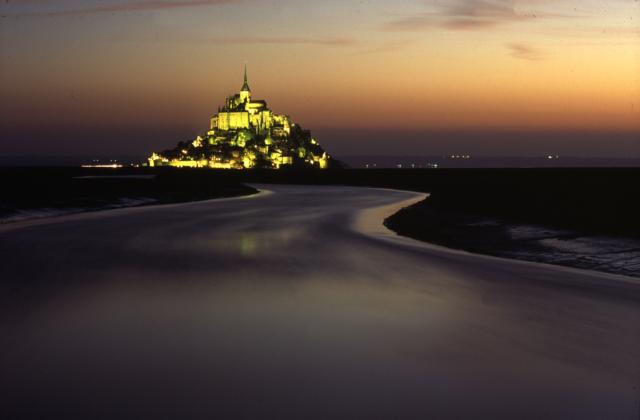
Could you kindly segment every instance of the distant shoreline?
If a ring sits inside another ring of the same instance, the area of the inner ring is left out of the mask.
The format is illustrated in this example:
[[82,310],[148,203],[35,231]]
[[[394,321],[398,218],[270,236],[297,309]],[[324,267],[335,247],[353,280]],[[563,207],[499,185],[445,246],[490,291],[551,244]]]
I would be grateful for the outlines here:
[[48,168],[11,169],[0,169],[0,178],[7,181],[0,197],[0,225],[98,211],[163,204],[179,203],[257,194],[257,190],[236,181],[219,178],[212,173],[197,174],[192,172],[178,171],[165,171],[152,174],[132,174],[121,172],[94,170],[85,170],[74,168],[54,169]]
[[[483,169],[510,168],[514,169],[551,168],[640,168],[640,156],[600,157],[582,157],[566,155],[514,156],[470,155],[465,154],[457,155],[428,154],[422,155],[386,155],[382,154],[372,155],[338,154],[333,157],[344,163],[348,168],[355,169]],[[78,167],[89,162],[97,161],[106,164],[119,163],[126,169],[146,161],[147,155],[141,155],[81,156],[0,155],[0,169],[5,168],[28,167],[35,168],[48,166],[53,167]]]

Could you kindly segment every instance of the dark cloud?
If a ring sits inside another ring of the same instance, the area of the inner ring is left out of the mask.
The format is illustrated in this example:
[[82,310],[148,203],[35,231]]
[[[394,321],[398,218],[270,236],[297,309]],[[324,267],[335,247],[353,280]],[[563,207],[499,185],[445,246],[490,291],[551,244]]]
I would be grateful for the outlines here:
[[241,0],[142,0],[112,1],[108,0],[97,2],[76,2],[76,5],[68,6],[64,3],[55,1],[45,2],[31,0],[27,2],[31,4],[38,3],[43,10],[31,10],[2,13],[4,17],[42,17],[65,16],[106,13],[159,10],[166,9],[173,9],[203,6],[212,6],[238,2]]
[[506,45],[512,57],[525,60],[536,61],[544,59],[544,53],[537,49],[525,44],[517,43],[512,43]]
[[279,37],[260,37],[222,37],[208,39],[211,42],[226,44],[291,44],[335,46],[347,46],[355,44],[354,40],[350,38],[328,37],[285,36]]
[[552,15],[535,10],[534,6],[539,5],[541,1],[531,0],[525,3],[512,0],[457,0],[445,5],[439,4],[435,6],[435,11],[427,12],[414,16],[410,16],[393,20],[386,25],[386,30],[403,31],[423,30],[436,27],[454,30],[478,30],[505,24],[555,16],[560,15]]

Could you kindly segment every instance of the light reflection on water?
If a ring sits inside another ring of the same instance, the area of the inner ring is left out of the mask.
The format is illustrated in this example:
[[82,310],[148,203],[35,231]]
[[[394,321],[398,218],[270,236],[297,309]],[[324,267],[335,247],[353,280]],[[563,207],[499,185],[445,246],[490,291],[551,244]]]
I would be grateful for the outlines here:
[[[225,413],[260,412],[337,415],[341,404],[374,416],[385,417],[404,410],[417,415],[451,413],[451,404],[466,403],[452,411],[469,415],[499,394],[505,399],[497,406],[483,408],[498,413],[520,409],[509,399],[533,392],[541,393],[546,404],[567,404],[566,398],[582,399],[586,395],[605,400],[602,390],[586,382],[577,393],[571,376],[571,391],[562,390],[570,370],[558,363],[558,371],[527,369],[526,379],[512,372],[512,364],[536,360],[523,352],[516,352],[522,360],[509,360],[515,356],[500,347],[509,345],[508,339],[494,342],[476,333],[464,309],[405,287],[378,286],[360,278],[345,283],[317,277],[298,284],[262,282],[238,274],[238,283],[225,282],[209,288],[198,282],[163,288],[125,284],[87,291],[51,305],[23,328],[8,359],[11,366],[2,366],[14,382],[14,391],[33,391],[35,383],[42,407],[54,406],[63,399],[90,404],[81,410],[91,410],[92,401],[105,399],[115,405],[130,403],[129,396],[136,396],[136,405],[152,411],[176,405],[190,409]],[[470,345],[477,354],[474,358],[467,357]],[[315,398],[328,399],[331,404],[319,403]],[[42,399],[42,395],[55,396],[54,400]]]
[[[84,244],[75,265],[56,265],[77,282],[39,301],[28,315],[2,326],[3,347],[0,351],[0,408],[14,413],[18,406],[26,413],[63,413],[66,418],[472,418],[511,418],[600,418],[605,414],[632,414],[635,395],[625,376],[585,367],[583,362],[562,360],[563,351],[577,355],[588,331],[594,340],[625,330],[617,327],[610,332],[601,328],[605,321],[637,316],[638,312],[612,303],[594,306],[582,299],[564,300],[562,317],[554,318],[547,303],[560,298],[533,288],[530,294],[473,278],[435,258],[428,263],[411,250],[410,254],[350,231],[347,225],[355,206],[346,199],[345,207],[322,211],[296,190],[311,209],[307,213],[294,198],[288,212],[282,208],[284,191],[258,203],[263,210],[232,220],[234,202],[207,214],[208,222],[195,222],[193,207],[183,209],[188,218],[155,210],[163,222],[150,229],[137,228],[139,221],[128,226],[132,240],[122,236],[111,242],[105,237]],[[364,190],[366,202],[379,206],[406,196],[397,193]],[[116,219],[100,227],[102,233],[126,225]],[[629,362],[629,353],[614,346],[616,357]],[[607,353],[597,349],[584,354],[584,361]],[[588,325],[582,322],[584,308],[592,309]],[[619,341],[627,346],[638,342],[637,335]],[[61,249],[45,250],[43,255],[63,255]],[[13,238],[30,245],[27,234]],[[147,224],[153,221],[152,213],[144,213]],[[63,224],[48,233],[65,232]],[[498,270],[490,272],[495,278],[506,274]]]

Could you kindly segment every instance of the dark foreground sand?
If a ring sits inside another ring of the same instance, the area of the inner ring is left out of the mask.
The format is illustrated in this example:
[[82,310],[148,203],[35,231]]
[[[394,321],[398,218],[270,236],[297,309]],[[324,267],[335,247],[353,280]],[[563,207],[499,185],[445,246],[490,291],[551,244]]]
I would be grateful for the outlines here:
[[163,170],[156,171],[140,169],[119,169],[71,168],[0,168],[0,179],[3,187],[0,193],[0,224],[92,211],[157,204],[165,204],[253,194],[257,191],[235,180],[226,178],[213,171]]
[[444,246],[476,253],[599,271],[640,278],[640,238],[632,236],[597,234],[591,233],[587,230],[565,229],[550,226],[519,223],[490,216],[482,216],[466,210],[464,204],[458,209],[443,208],[437,205],[431,205],[429,197],[423,201],[402,209],[385,220],[385,225],[396,233],[419,240]]

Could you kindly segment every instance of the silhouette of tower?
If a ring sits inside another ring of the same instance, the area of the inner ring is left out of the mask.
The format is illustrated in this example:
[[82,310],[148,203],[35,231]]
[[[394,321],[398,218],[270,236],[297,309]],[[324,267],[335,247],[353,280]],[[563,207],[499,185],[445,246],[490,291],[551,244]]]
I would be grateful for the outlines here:
[[242,102],[246,102],[250,100],[251,96],[251,93],[250,88],[248,84],[247,71],[247,67],[245,63],[244,72],[244,82],[242,88],[240,92],[240,98]]

